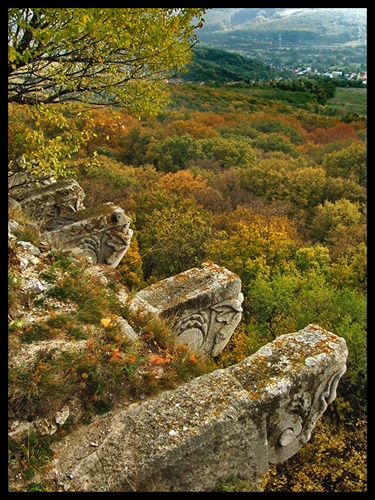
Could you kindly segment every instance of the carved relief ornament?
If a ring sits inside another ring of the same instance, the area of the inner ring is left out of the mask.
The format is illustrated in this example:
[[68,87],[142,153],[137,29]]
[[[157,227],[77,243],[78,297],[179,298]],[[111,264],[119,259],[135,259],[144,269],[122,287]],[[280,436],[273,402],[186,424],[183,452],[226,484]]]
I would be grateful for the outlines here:
[[216,356],[220,353],[227,343],[241,319],[243,310],[241,306],[243,299],[243,294],[239,293],[237,297],[223,300],[202,310],[184,317],[175,323],[174,329],[177,333],[177,339],[179,343],[187,345],[195,350],[199,350],[211,356]]
[[346,370],[346,366],[343,366],[337,371],[326,378],[314,388],[297,393],[291,398],[286,398],[281,401],[278,409],[270,417],[267,424],[268,432],[268,458],[270,463],[280,463],[288,459],[292,456],[310,439],[312,431],[329,404],[336,398],[336,391],[339,380]]

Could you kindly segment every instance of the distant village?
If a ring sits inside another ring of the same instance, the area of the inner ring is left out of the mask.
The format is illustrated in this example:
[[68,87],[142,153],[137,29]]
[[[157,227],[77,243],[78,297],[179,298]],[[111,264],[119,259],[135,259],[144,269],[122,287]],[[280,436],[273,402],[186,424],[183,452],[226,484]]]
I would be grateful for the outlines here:
[[[302,76],[303,75],[311,75],[327,77],[332,78],[341,78],[351,80],[361,81],[363,85],[367,85],[367,71],[360,73],[345,73],[341,71],[320,72],[316,69],[309,67],[305,68],[297,68],[297,69],[287,66],[280,68],[277,69],[282,69],[290,72],[296,75]],[[179,77],[174,77],[176,78],[165,79],[164,83],[182,84],[187,83],[183,78]],[[231,81],[229,82],[225,82],[224,85],[233,85],[239,82],[235,81]],[[202,81],[198,83],[201,85],[205,85],[206,82]],[[281,77],[280,77],[274,79],[279,80],[284,79]],[[255,83],[254,79],[251,83]],[[273,67],[272,63],[270,66]],[[263,81],[262,79],[258,81]]]
[[361,80],[363,85],[367,85],[367,71],[360,73],[345,73],[341,71],[333,71],[321,73],[315,69],[308,67],[305,69],[300,68],[294,69],[287,66],[281,69],[286,70],[298,75],[315,75],[333,78],[344,78],[350,80]]

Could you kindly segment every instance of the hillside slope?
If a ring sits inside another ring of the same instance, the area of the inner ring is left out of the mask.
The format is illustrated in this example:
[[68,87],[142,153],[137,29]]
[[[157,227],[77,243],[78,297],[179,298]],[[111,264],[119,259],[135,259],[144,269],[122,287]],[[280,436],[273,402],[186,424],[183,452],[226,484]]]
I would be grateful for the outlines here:
[[269,37],[273,34],[277,36],[281,32],[296,31],[307,42],[314,42],[318,41],[323,44],[335,43],[335,37],[345,42],[361,40],[366,41],[367,12],[365,8],[267,8],[263,9],[259,8],[234,9],[230,8],[214,8],[208,10],[205,16],[205,23],[198,33],[199,39],[205,42],[209,42],[209,33],[216,33],[216,36],[221,36],[223,40],[232,36],[238,31],[246,31]]
[[367,8],[312,8],[288,9],[270,8],[266,9],[254,8],[245,9],[223,8],[210,8],[205,16],[205,24],[197,34],[201,42],[212,47],[238,52],[249,57],[256,57],[278,66],[295,63],[326,63],[326,71],[334,66],[344,65],[349,70],[357,67],[363,71],[366,67],[367,33]]

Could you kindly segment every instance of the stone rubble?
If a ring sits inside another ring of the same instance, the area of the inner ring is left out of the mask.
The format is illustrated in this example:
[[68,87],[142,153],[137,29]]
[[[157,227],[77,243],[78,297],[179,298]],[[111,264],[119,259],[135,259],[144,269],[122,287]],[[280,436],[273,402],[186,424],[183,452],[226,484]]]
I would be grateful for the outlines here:
[[[236,475],[256,482],[272,463],[279,463],[294,455],[310,438],[316,422],[336,396],[337,385],[346,368],[347,349],[344,339],[311,324],[301,331],[281,336],[238,364],[197,378],[175,389],[130,405],[126,404],[95,420],[91,426],[78,428],[77,432],[54,444],[57,456],[50,474],[61,491],[101,491],[105,492],[162,491],[211,491],[220,478]],[[21,291],[43,297],[59,313],[75,311],[75,305],[58,301],[45,295],[52,285],[42,278],[45,265],[55,255],[58,242],[73,243],[67,253],[73,262],[78,260],[71,255],[71,250],[85,248],[91,252],[94,265],[87,265],[83,274],[105,286],[121,278],[115,269],[129,246],[132,232],[129,228],[130,221],[119,207],[108,204],[87,222],[82,204],[83,196],[79,186],[68,182],[63,185],[57,183],[47,184],[47,191],[39,188],[33,192],[33,200],[24,193],[17,202],[35,212],[34,200],[48,200],[45,213],[51,215],[56,208],[52,202],[57,197],[63,205],[63,193],[70,192],[65,205],[69,221],[54,219],[56,240],[46,231],[46,240],[37,246],[15,237],[19,224],[13,220],[8,221],[8,246],[14,254],[11,259],[19,265]],[[194,268],[161,281],[135,294],[129,305],[135,310],[146,310],[158,316],[175,316],[174,330],[178,340],[210,356],[217,356],[224,348],[241,319],[243,298],[239,276],[208,261],[200,269]],[[73,400],[56,412],[52,420],[39,418],[32,422],[10,421],[9,437],[19,442],[34,428],[42,435],[52,435],[77,411]],[[51,353],[85,349],[86,340],[71,341],[52,339],[21,345],[18,354],[9,358],[10,366],[31,367],[40,351]],[[10,321],[35,322],[44,320],[48,312],[36,315],[32,308],[28,313],[21,309],[7,313]],[[138,335],[123,317],[113,318],[130,341],[138,341]],[[117,295],[124,305],[131,299],[123,286]],[[92,227],[100,221],[100,239]],[[82,227],[87,235],[80,239]]]

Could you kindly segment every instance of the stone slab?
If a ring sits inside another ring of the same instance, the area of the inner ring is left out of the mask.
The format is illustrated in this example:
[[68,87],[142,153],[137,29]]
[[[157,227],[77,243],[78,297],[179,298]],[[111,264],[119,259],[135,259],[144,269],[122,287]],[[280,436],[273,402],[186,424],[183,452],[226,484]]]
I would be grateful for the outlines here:
[[135,295],[131,305],[132,309],[145,310],[163,317],[169,317],[173,319],[177,341],[214,358],[220,353],[226,345],[242,317],[242,306],[243,296],[241,292],[241,280],[236,274],[211,262],[206,262],[199,268],[194,268],[163,280],[142,290]]
[[310,438],[316,422],[336,396],[337,385],[346,368],[347,350],[345,340],[315,325],[310,325],[301,331],[281,336],[236,365],[201,376],[188,383],[143,402],[133,404],[114,417],[108,434],[101,444],[77,463],[55,462],[55,470],[70,471],[72,480],[64,482],[66,491],[115,492],[212,492],[219,480],[235,476],[255,482],[268,470],[270,464],[285,461],[297,452]]

